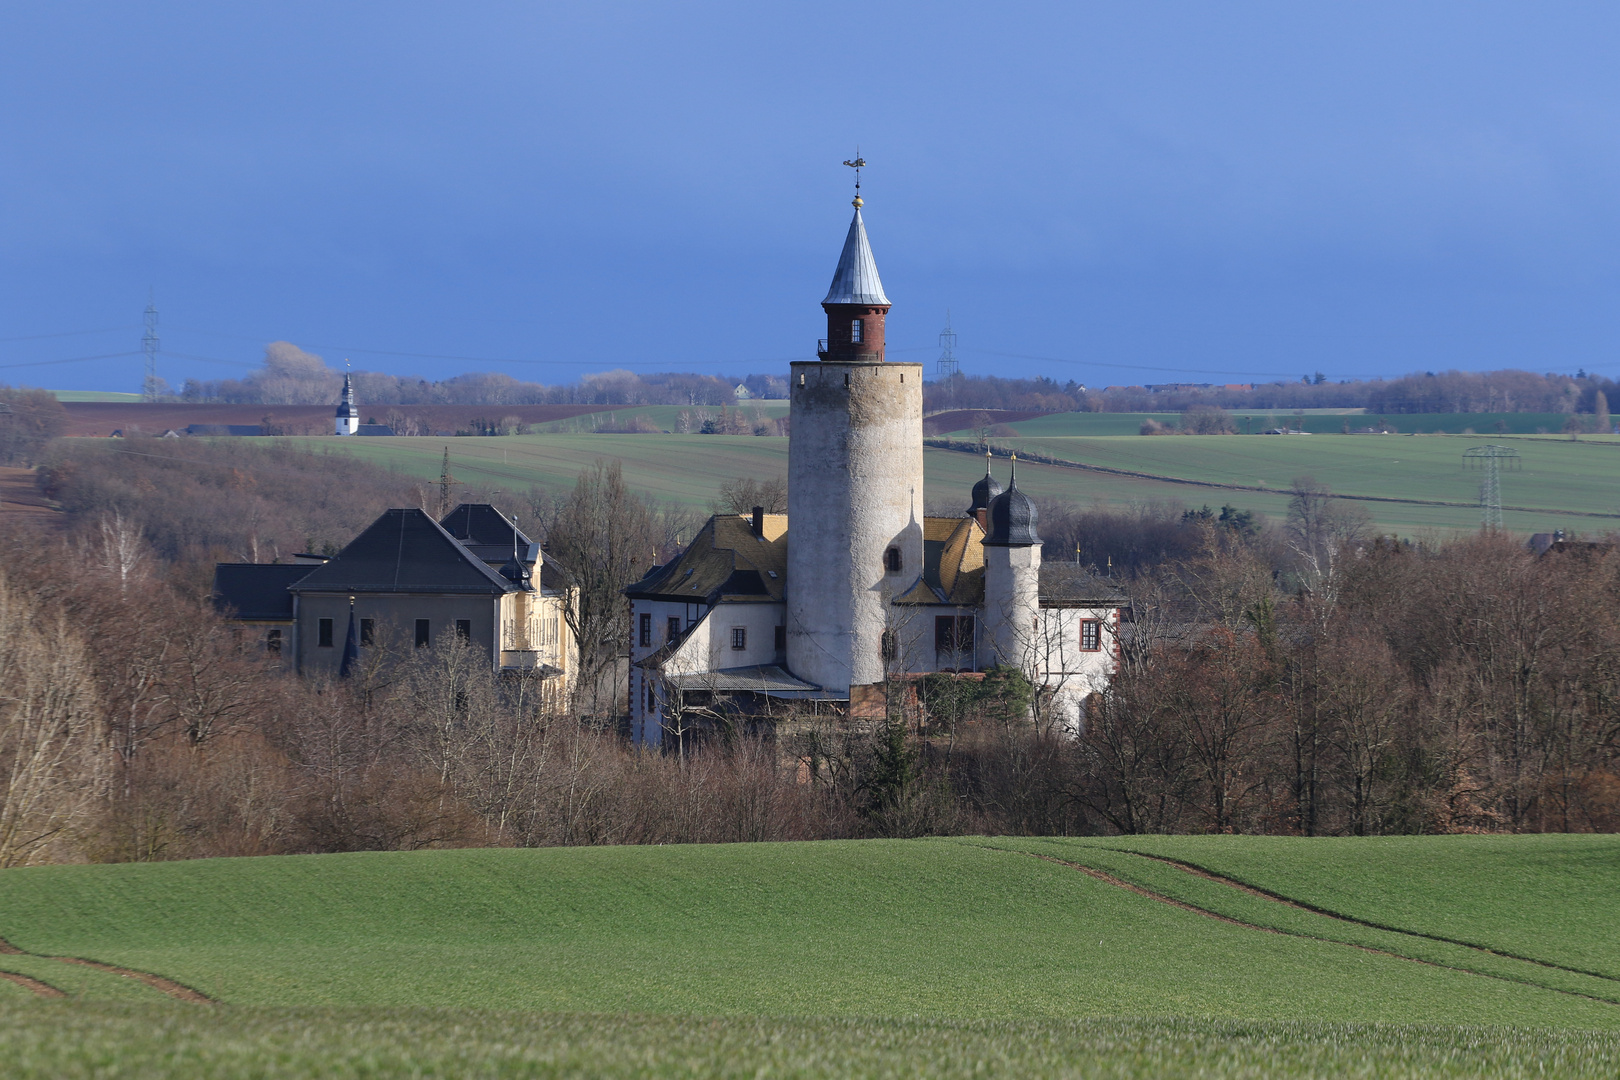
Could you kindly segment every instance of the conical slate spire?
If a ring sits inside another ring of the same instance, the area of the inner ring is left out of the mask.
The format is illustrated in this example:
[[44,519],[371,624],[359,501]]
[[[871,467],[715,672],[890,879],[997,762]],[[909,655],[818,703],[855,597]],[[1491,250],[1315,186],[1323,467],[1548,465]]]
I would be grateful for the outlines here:
[[859,207],[854,214],[829,292],[822,304],[867,304],[888,306],[890,302],[884,293]]

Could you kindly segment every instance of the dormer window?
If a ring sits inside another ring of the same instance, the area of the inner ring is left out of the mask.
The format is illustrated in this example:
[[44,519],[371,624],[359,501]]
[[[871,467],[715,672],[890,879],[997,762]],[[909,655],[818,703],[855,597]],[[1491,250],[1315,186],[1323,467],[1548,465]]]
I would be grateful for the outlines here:
[[859,319],[852,320],[851,335],[851,342],[857,344],[861,343],[863,339],[862,334],[862,324],[863,320]]

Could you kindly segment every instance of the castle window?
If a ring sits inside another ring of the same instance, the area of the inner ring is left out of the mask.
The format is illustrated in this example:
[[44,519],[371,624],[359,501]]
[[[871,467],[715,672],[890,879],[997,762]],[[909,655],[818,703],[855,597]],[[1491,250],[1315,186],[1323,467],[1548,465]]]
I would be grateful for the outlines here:
[[943,667],[953,667],[963,666],[962,661],[967,660],[973,649],[975,625],[973,616],[937,616],[935,630],[936,662]]
[[786,626],[776,626],[774,629],[774,645],[775,651],[780,652],[786,651]]
[[325,648],[330,648],[334,646],[333,633],[333,619],[327,618],[318,619],[318,647]]
[[851,342],[858,344],[862,342],[862,319],[852,320],[851,333]]
[[1101,620],[1089,619],[1080,621],[1080,647],[1082,651],[1101,651]]
[[459,640],[463,642],[470,641],[471,633],[471,620],[463,619],[458,619],[456,622],[456,635]]
[[733,627],[731,631],[731,646],[733,650],[745,650],[747,646],[747,631],[745,627]]
[[889,547],[886,552],[884,560],[886,571],[890,573],[897,573],[901,571],[903,565],[901,551],[896,547]]
[[360,644],[363,646],[372,646],[375,641],[375,631],[374,620],[370,618],[362,618],[360,621]]
[[639,646],[644,647],[650,647],[652,643],[652,614],[643,612],[639,617]]
[[267,633],[265,646],[267,651],[273,654],[278,654],[281,652],[282,640],[282,630],[279,628],[270,628]]
[[898,653],[898,636],[894,630],[883,630],[880,640],[881,658],[886,663],[893,663]]
[[679,616],[670,616],[667,621],[667,640],[672,641],[678,637],[681,631],[680,623],[681,621]]
[[415,619],[414,643],[416,648],[428,647],[430,643],[430,620],[424,619]]

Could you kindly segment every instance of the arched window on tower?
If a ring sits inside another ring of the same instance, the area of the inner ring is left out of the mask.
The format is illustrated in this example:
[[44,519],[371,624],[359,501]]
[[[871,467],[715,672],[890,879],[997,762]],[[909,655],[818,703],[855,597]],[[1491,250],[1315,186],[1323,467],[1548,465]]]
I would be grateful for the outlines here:
[[863,338],[863,328],[861,319],[853,319],[851,329],[851,339],[852,343],[858,344],[862,342]]
[[891,547],[886,550],[884,560],[886,571],[890,573],[897,573],[901,571],[903,566],[901,552],[899,548],[895,547]]

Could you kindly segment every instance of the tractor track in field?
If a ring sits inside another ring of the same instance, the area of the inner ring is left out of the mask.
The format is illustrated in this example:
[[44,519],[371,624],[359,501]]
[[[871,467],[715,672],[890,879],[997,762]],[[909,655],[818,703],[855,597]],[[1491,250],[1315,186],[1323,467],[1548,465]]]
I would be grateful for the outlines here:
[[1242,891],[1252,896],[1339,921],[1381,931],[1395,933],[1469,949],[1485,955],[1513,960],[1568,973],[1619,983],[1620,978],[1601,972],[1571,967],[1532,957],[1508,952],[1460,939],[1380,923],[1348,915],[1286,896],[1213,871],[1196,864],[1167,857],[1120,849],[1141,858],[1163,863],[1195,876]]
[[41,997],[50,998],[63,998],[67,996],[65,992],[40,980],[22,974],[0,970],[0,979],[19,985]]
[[[20,955],[88,967],[139,981],[168,996],[188,1003],[212,1004],[215,1000],[195,989],[161,975],[83,958],[28,952],[0,937],[0,955]],[[26,976],[0,971],[0,976],[26,986],[43,996],[67,996],[54,987]]]
[[[1423,959],[1393,951],[1245,921],[1162,894],[1122,879],[1099,869],[1049,855],[1014,849],[985,847],[989,850],[1025,855],[1081,872],[1095,879],[1159,903],[1244,929],[1352,948],[1364,952],[1440,969],[1526,986],[1619,1007],[1619,1000],[1548,985],[1536,981]],[[1504,959],[1521,960],[1568,973],[1616,981],[1611,977],[1518,957],[1459,942],[1365,922],[1318,909],[1175,860],[1126,851],[1122,853],[1165,863],[1192,874],[1255,896],[1308,912],[1375,929],[1405,934],[1469,948]]]

